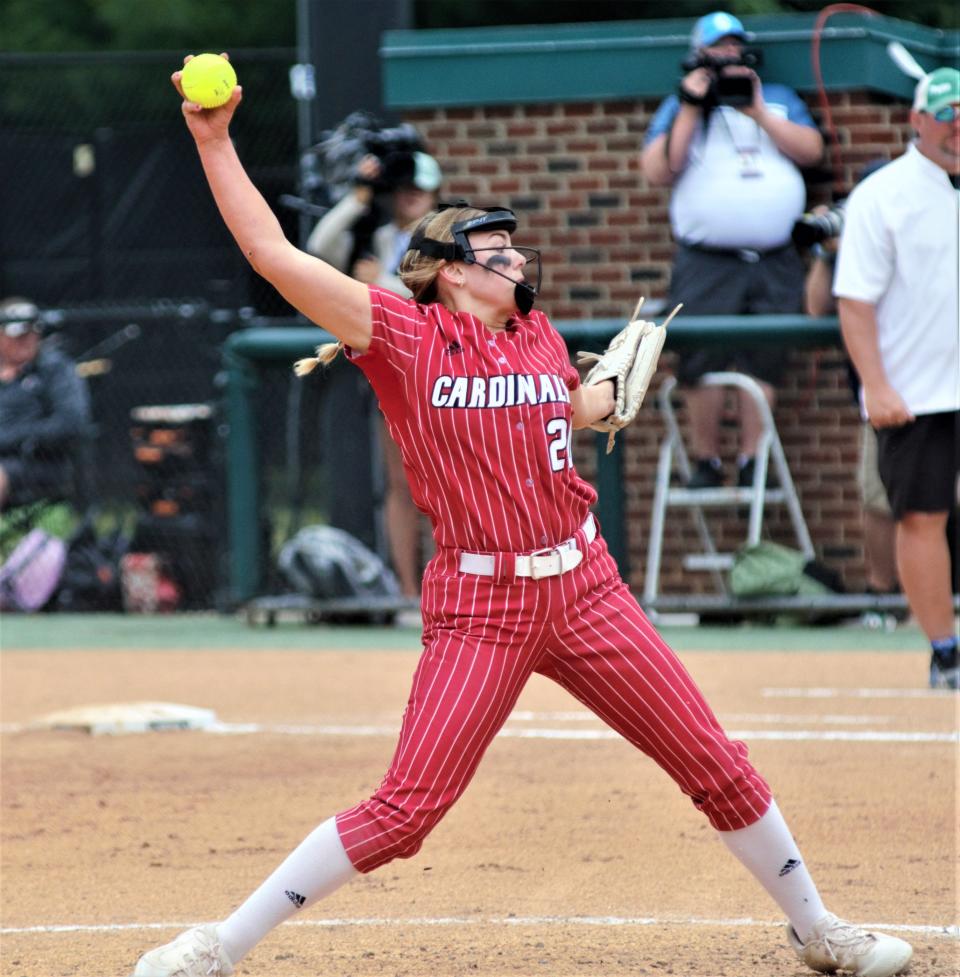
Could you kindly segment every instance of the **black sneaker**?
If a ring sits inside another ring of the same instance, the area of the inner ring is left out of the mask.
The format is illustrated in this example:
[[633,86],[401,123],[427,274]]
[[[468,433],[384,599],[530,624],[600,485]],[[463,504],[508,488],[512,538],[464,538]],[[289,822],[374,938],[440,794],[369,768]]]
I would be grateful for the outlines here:
[[722,467],[715,461],[711,459],[697,459],[694,471],[687,483],[687,489],[700,489],[720,487],[723,483]]
[[929,686],[933,689],[941,689],[960,690],[960,658],[957,647],[954,646],[953,650],[943,654],[936,651],[931,652]]
[[[737,483],[739,488],[752,488],[755,476],[756,462],[755,458],[751,457],[738,469],[738,479]],[[775,479],[772,471],[768,466],[766,482],[766,488],[772,488],[775,486]]]

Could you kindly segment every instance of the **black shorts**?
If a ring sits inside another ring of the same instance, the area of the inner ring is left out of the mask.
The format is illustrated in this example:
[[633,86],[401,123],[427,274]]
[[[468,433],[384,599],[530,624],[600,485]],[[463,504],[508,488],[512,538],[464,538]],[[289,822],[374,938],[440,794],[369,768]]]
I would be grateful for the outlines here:
[[[711,253],[695,250],[680,244],[677,248],[671,278],[669,306],[682,302],[684,315],[757,315],[802,313],[804,269],[796,249],[791,246],[763,255],[756,262],[748,262],[734,253]],[[735,348],[716,346],[693,351],[683,356],[677,370],[679,383],[693,385],[704,373],[732,368],[775,386],[781,383],[790,350],[775,346]]]
[[949,512],[957,506],[957,480],[960,473],[960,410],[918,416],[913,422],[900,427],[878,429],[878,467],[895,519],[900,519],[908,512]]

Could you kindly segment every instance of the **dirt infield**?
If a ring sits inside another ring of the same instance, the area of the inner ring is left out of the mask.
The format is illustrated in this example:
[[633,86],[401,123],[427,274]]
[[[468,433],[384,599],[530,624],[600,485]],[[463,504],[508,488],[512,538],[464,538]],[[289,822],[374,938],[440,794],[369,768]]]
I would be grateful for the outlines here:
[[[5,651],[2,662],[2,977],[118,977],[129,974],[139,953],[191,923],[225,916],[322,818],[355,802],[374,788],[389,760],[417,653],[409,650],[281,650],[273,650]],[[387,975],[526,977],[674,975],[678,977],[790,977],[807,973],[785,944],[777,907],[731,858],[703,818],[652,763],[615,738],[551,683],[535,677],[464,798],[411,861],[395,862],[352,884],[272,934],[241,965],[249,977],[381,977]],[[810,652],[698,652],[682,656],[730,732],[744,735],[758,767],[770,782],[831,909],[857,921],[895,926],[916,948],[912,977],[952,977],[958,973],[957,942],[941,929],[957,923],[955,698],[922,691],[922,652],[825,652],[817,631],[810,631]],[[117,737],[26,730],[24,725],[47,711],[94,703],[163,700],[213,708],[226,731],[173,732]]]

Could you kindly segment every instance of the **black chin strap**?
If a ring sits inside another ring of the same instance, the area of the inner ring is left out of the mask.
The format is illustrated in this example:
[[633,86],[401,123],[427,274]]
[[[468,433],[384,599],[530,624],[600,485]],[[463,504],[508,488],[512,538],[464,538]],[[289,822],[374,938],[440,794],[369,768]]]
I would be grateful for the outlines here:
[[499,271],[487,264],[480,264],[485,270],[514,283],[514,300],[518,310],[521,314],[526,315],[532,310],[537,294],[536,290],[526,281],[517,281]]

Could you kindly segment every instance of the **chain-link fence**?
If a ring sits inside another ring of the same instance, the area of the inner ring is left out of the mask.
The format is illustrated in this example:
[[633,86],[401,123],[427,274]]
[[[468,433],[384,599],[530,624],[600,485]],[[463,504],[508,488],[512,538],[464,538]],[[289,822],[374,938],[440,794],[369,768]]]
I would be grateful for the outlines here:
[[[239,254],[215,210],[192,143],[183,126],[178,99],[168,80],[180,57],[172,51],[116,55],[0,55],[0,293],[27,294],[43,307],[191,296],[232,308],[252,306],[268,314],[283,313],[275,294],[258,283]],[[237,118],[232,132],[253,180],[272,203],[296,186],[297,108],[289,93],[288,74],[292,50],[238,51],[234,58],[257,97]],[[297,235],[295,215],[279,208],[294,240]]]
[[[45,358],[55,348],[75,362],[92,404],[90,425],[77,426],[69,454],[70,468],[59,471],[44,505],[7,507],[2,516],[1,555],[7,555],[26,529],[43,524],[66,536],[89,513],[99,535],[120,534],[125,548],[167,554],[177,586],[171,607],[212,607],[223,600],[225,492],[221,448],[223,425],[218,389],[223,343],[229,334],[259,316],[284,317],[293,313],[249,268],[216,212],[169,78],[182,56],[171,51],[125,54],[53,55],[0,55],[0,297],[23,296],[39,306]],[[297,115],[288,80],[292,49],[238,50],[232,57],[257,95],[231,128],[248,171],[295,241],[299,216],[279,202],[297,190]],[[54,459],[53,447],[21,445],[2,449],[40,467]],[[272,430],[283,430],[285,394],[278,394],[263,408]],[[101,592],[100,606],[117,602],[117,589]],[[41,382],[25,374],[21,387]]]

